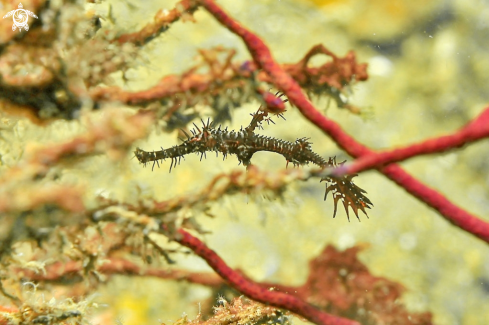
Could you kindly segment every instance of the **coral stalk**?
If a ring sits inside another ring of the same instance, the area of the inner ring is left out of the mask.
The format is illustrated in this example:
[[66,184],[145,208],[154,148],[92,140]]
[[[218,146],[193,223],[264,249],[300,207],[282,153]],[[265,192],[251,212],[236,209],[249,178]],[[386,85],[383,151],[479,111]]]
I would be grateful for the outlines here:
[[325,313],[300,299],[291,295],[280,292],[269,290],[247,279],[236,271],[230,268],[214,251],[209,248],[200,240],[183,229],[179,229],[175,240],[184,246],[189,248],[197,255],[201,257],[208,263],[210,267],[232,286],[247,296],[254,300],[277,307],[286,309],[303,317],[314,323],[324,325],[360,325],[357,322]]
[[459,148],[466,144],[480,140],[489,137],[489,107],[483,111],[483,113],[460,130],[452,134],[439,137],[423,141],[419,143],[396,149],[377,152],[363,156],[352,163],[335,168],[331,174],[336,176],[340,176],[348,174],[354,174],[371,169],[377,168],[388,164],[405,160],[416,156],[443,152],[455,148]]
[[[142,267],[136,263],[122,258],[111,257],[106,259],[102,265],[97,268],[97,272],[107,275],[116,275],[120,274],[147,277],[154,277],[162,279],[168,279],[180,281],[186,281],[190,283],[203,285],[210,287],[216,287],[223,284],[222,279],[213,273],[207,273],[191,272],[183,270],[172,270],[157,268]],[[51,281],[55,282],[79,275],[83,272],[83,266],[81,261],[70,261],[65,263],[61,262],[56,262],[46,267],[44,272],[35,272],[31,270],[23,269],[17,269],[16,272],[22,272],[23,276],[32,281]]]
[[143,29],[137,32],[122,35],[118,38],[118,42],[121,43],[131,42],[140,45],[142,45],[146,43],[168,29],[169,25],[177,21],[183,17],[190,17],[198,7],[194,0],[182,0],[176,4],[175,8],[170,10],[159,10],[151,23],[147,24]]

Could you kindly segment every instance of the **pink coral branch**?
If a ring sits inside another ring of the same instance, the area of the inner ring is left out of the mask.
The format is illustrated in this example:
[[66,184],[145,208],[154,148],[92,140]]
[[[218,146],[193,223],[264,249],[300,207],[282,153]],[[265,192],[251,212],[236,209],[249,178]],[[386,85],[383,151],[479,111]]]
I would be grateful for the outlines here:
[[209,265],[217,273],[233,287],[252,299],[264,303],[280,308],[284,308],[305,318],[314,323],[324,325],[328,324],[343,325],[360,325],[355,321],[335,316],[321,311],[300,299],[292,295],[276,291],[269,290],[246,278],[238,272],[230,268],[214,251],[209,248],[200,240],[183,229],[179,229],[175,240],[184,246],[188,247],[197,255],[203,258]]
[[[259,37],[244,27],[228,15],[212,0],[200,0],[201,4],[210,13],[222,24],[243,39],[256,64],[264,70],[271,78],[275,86],[285,94],[291,103],[297,107],[306,118],[333,139],[342,149],[355,158],[373,154],[372,150],[358,142],[343,130],[340,125],[322,115],[313,105],[302,91],[298,83],[289,75],[280,66],[273,58],[269,49]],[[489,224],[457,206],[438,192],[422,183],[410,175],[397,165],[390,165],[381,170],[381,172],[410,193],[436,210],[451,223],[489,243]]]
[[[172,270],[156,268],[152,268],[145,266],[143,267],[138,264],[122,258],[106,258],[103,264],[97,268],[97,272],[108,275],[116,275],[120,274],[140,276],[144,276],[181,281],[186,281],[190,283],[198,284],[210,287],[217,287],[223,283],[220,277],[212,273],[196,272],[191,272],[183,270]],[[16,272],[22,272],[22,276],[27,278],[32,281],[59,281],[71,277],[79,275],[84,269],[81,261],[70,261],[68,262],[56,262],[46,267],[43,273],[36,273],[33,271],[25,269],[16,269]]]
[[415,144],[392,150],[388,150],[381,152],[377,152],[363,156],[352,163],[347,165],[343,165],[335,169],[331,174],[337,176],[348,174],[354,174],[371,169],[377,168],[392,163],[402,161],[415,156],[444,152],[450,149],[461,147],[466,144],[489,137],[489,108],[486,108],[481,115],[457,132],[452,134],[431,139]]

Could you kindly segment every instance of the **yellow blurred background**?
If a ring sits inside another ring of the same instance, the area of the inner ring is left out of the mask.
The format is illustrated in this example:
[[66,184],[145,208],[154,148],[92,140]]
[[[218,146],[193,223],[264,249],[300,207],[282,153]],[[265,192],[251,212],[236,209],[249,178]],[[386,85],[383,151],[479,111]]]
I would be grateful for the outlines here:
[[[349,89],[349,100],[364,111],[363,115],[357,116],[336,108],[327,98],[314,98],[315,104],[360,142],[379,150],[410,143],[452,132],[479,114],[489,101],[488,81],[489,77],[489,4],[476,1],[449,0],[445,1],[319,0],[218,0],[220,4],[235,18],[264,39],[279,62],[297,62],[312,45],[321,43],[341,57],[350,49],[356,52],[358,60],[369,64],[370,79]],[[240,268],[255,280],[300,286],[306,279],[308,261],[331,243],[342,249],[361,243],[370,246],[360,256],[374,274],[401,282],[408,289],[403,300],[412,311],[432,311],[436,324],[486,324],[489,317],[489,245],[451,225],[435,212],[375,171],[371,171],[356,177],[356,183],[367,191],[375,207],[359,223],[354,217],[349,223],[343,210],[333,219],[333,201],[323,202],[324,186],[315,180],[293,184],[286,193],[284,202],[240,195],[223,199],[212,205],[213,220],[201,214],[194,217],[210,232],[204,239],[233,267]],[[210,155],[201,163],[198,156],[190,156],[169,174],[169,161],[159,169],[143,168],[131,156],[115,165],[103,156],[90,159],[85,165],[66,170],[63,178],[88,184],[87,201],[92,203],[96,193],[130,202],[141,188],[144,196],[162,200],[203,188],[216,173],[242,168],[232,156],[225,160]],[[101,309],[97,319],[119,320],[123,325],[170,323],[185,314],[195,317],[200,304],[210,296],[211,291],[200,286],[161,280],[118,276],[102,289],[97,301],[108,306]],[[165,33],[142,48],[137,65],[127,73],[128,83],[116,82],[131,89],[144,89],[154,84],[165,74],[182,72],[192,65],[198,49],[221,45],[237,49],[239,60],[250,58],[242,42],[201,9],[194,14],[196,22],[177,22]],[[488,140],[441,155],[416,158],[401,164],[406,170],[462,207],[488,221],[489,204],[488,181]],[[288,107],[285,121],[279,119],[258,133],[272,135],[288,140],[310,136],[314,151],[325,157],[337,155],[340,161],[348,158],[324,135],[305,121],[296,109]],[[110,13],[115,19],[115,28],[126,31],[135,31],[151,20],[158,9],[172,9],[176,1],[120,1],[110,0],[93,6],[100,15]],[[84,129],[83,122],[58,121],[43,129],[20,119],[17,134],[20,148],[27,143],[61,140]],[[177,134],[164,134],[156,127],[150,137],[136,145],[146,150],[157,150],[178,144]],[[257,153],[252,162],[263,169],[277,170],[286,166],[282,156]],[[249,124],[249,114],[257,110],[258,104],[252,103],[235,110],[230,129]],[[198,257],[176,256],[178,269],[210,270]]]

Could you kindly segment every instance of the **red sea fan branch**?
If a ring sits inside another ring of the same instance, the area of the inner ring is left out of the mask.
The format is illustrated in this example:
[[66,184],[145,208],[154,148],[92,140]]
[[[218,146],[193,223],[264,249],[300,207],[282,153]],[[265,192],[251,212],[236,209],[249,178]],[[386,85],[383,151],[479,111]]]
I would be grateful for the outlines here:
[[[228,15],[212,0],[199,0],[205,9],[230,30],[242,38],[251,54],[256,64],[268,73],[277,89],[281,90],[287,97],[291,104],[295,105],[308,120],[321,129],[349,154],[354,157],[361,157],[374,153],[369,148],[359,143],[341,129],[340,125],[322,115],[307,98],[296,81],[287,74],[273,58],[269,49],[260,38],[245,28]],[[457,206],[437,191],[428,187],[410,175],[397,165],[390,165],[380,171],[411,194],[424,202],[436,210],[451,223],[489,243],[489,224]]]
[[423,141],[419,143],[391,150],[387,150],[382,152],[377,152],[365,155],[351,163],[340,166],[334,170],[331,174],[335,176],[339,176],[349,174],[354,174],[371,169],[377,168],[391,163],[398,162],[420,155],[438,153],[446,151],[454,148],[458,148],[468,143],[477,141],[489,137],[489,108],[487,108],[479,116],[457,132],[452,134]]
[[280,292],[268,290],[261,286],[247,279],[242,275],[228,266],[214,251],[209,248],[201,241],[184,230],[179,229],[175,240],[184,246],[188,247],[197,255],[201,257],[208,263],[210,267],[235,288],[247,296],[254,300],[274,306],[279,308],[283,308],[302,316],[312,322],[323,325],[329,324],[342,325],[360,325],[357,322],[325,313],[320,311],[311,305],[298,298],[291,295]]

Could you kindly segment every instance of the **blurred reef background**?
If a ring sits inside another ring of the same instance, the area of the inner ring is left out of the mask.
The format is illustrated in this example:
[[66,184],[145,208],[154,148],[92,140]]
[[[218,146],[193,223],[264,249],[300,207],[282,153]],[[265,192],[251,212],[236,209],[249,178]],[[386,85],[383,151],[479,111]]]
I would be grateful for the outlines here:
[[[489,2],[454,0],[403,1],[363,0],[219,0],[219,4],[240,22],[263,38],[279,63],[298,62],[313,45],[322,44],[341,58],[353,49],[359,62],[368,63],[369,80],[348,87],[347,101],[359,110],[358,115],[340,107],[328,97],[312,95],[313,102],[357,140],[374,149],[386,149],[449,133],[464,125],[489,104]],[[375,207],[358,222],[355,217],[348,221],[342,209],[333,220],[333,201],[323,201],[324,185],[314,180],[292,184],[281,199],[240,195],[226,197],[211,204],[212,219],[203,213],[194,216],[202,228],[209,232],[204,237],[207,243],[234,268],[240,268],[255,280],[298,286],[306,282],[308,262],[330,244],[342,250],[358,245],[364,248],[359,256],[373,274],[402,283],[407,288],[402,300],[412,312],[432,311],[434,324],[487,324],[489,315],[489,247],[485,243],[449,224],[435,212],[375,171],[370,171],[357,176],[356,183],[366,190]],[[141,166],[130,153],[114,157],[101,150],[100,154],[58,167],[52,182],[84,187],[84,204],[96,207],[96,196],[133,203],[142,198],[167,199],[202,189],[216,174],[242,168],[233,157],[224,160],[211,154],[201,161],[198,155],[190,155],[169,174],[169,160],[156,169]],[[140,48],[126,48],[123,60],[133,59],[131,66],[122,72],[115,69],[107,83],[131,90],[147,89],[169,74],[182,73],[195,64],[198,50],[220,46],[235,49],[238,62],[250,59],[244,44],[203,10],[194,12],[195,23],[190,19],[173,24],[170,29]],[[94,311],[94,323],[149,324],[172,323],[185,314],[194,317],[207,299],[216,293],[203,286],[159,279],[118,276],[98,290],[97,302],[103,306]],[[414,176],[442,193],[458,205],[489,222],[489,142],[484,141],[444,154],[411,159],[400,164]],[[2,172],[6,172],[25,158],[26,152],[39,145],[59,142],[83,133],[103,117],[105,109],[119,109],[130,114],[136,110],[121,103],[111,103],[92,111],[89,103],[78,103],[81,112],[74,119],[54,118],[40,122],[7,100],[2,100],[0,149]],[[137,31],[150,21],[158,10],[174,7],[175,1],[125,1],[107,0],[86,5],[83,14],[100,18],[101,28],[119,34]],[[350,159],[317,129],[313,127],[291,106],[284,117],[256,132],[292,141],[302,137],[310,137],[314,151],[324,157],[337,156],[339,161]],[[150,135],[135,143],[145,150],[157,150],[178,144],[178,130],[166,133],[163,122],[152,125]],[[247,125],[260,104],[254,101],[231,111],[232,121],[222,122],[233,130]],[[269,153],[257,153],[252,162],[263,170],[280,170],[286,165],[282,156]],[[199,257],[174,255],[177,267],[198,271],[211,271]],[[3,0],[1,10],[6,13],[14,4]],[[24,8],[34,10],[35,2],[25,1]],[[326,57],[313,58],[313,64],[321,64]],[[206,117],[206,107],[199,110]],[[6,70],[0,63],[0,74]],[[293,323],[304,322],[294,317]],[[81,74],[85,66],[78,64]]]

